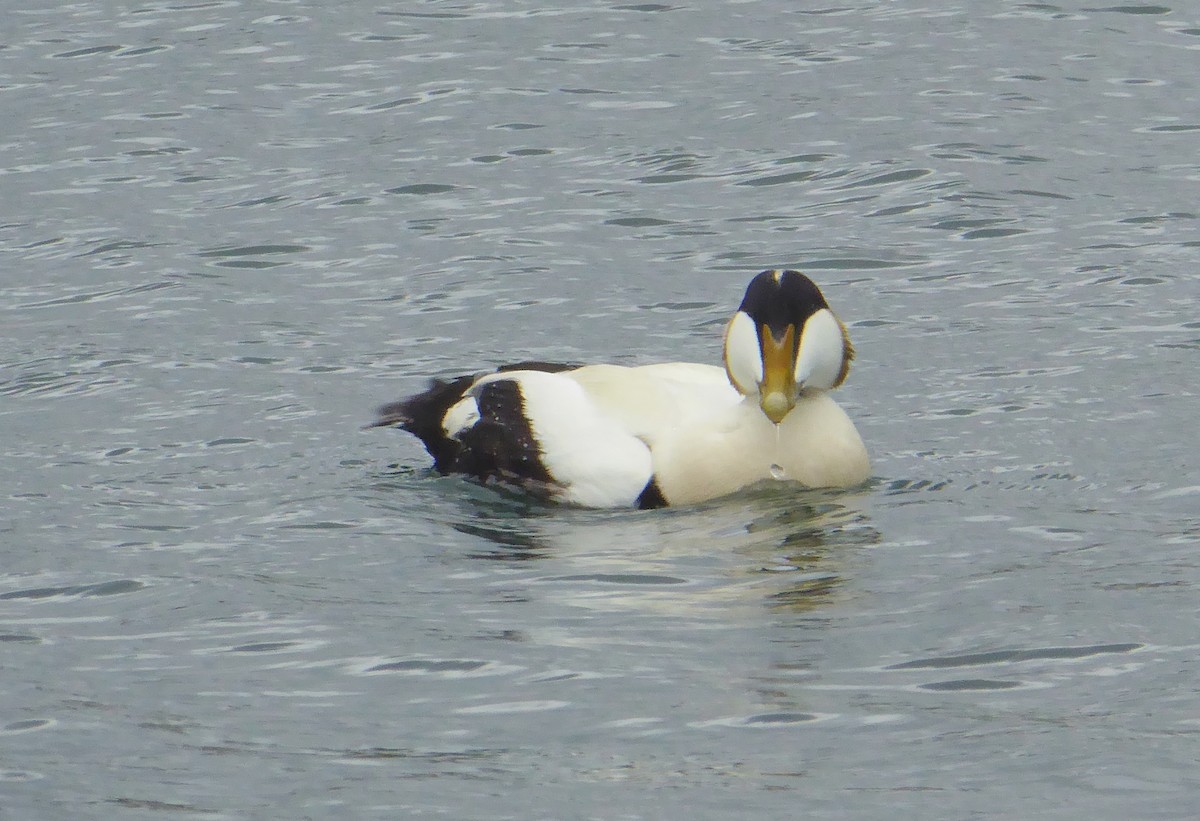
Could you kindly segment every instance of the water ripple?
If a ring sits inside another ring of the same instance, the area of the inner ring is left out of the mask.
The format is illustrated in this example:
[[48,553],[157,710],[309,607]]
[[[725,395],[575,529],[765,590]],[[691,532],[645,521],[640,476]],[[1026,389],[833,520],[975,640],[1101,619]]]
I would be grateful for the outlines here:
[[147,585],[143,582],[131,579],[120,579],[110,581],[79,585],[31,588],[0,593],[0,600],[9,600],[22,599],[39,600],[58,597],[79,597],[119,595],[144,589]]
[[[1097,819],[1178,815],[1194,791],[1197,476],[1182,433],[1195,427],[1197,110],[1191,61],[1200,33],[1181,5],[865,4],[806,8],[771,0],[733,5],[662,2],[340,4],[332,14],[294,3],[150,0],[137,4],[47,4],[6,14],[0,92],[9,109],[0,161],[5,333],[0,335],[4,483],[0,653],[4,658],[4,808],[15,817],[186,813],[227,819],[268,803],[289,817],[368,808],[380,817],[566,817],[585,804],[622,818],[725,806],[751,817],[789,817],[800,798],[812,817],[887,817],[900,795],[936,796],[944,815],[1028,818],[1056,805]],[[720,362],[721,329],[754,271],[783,266],[809,269],[851,331],[859,359],[839,398],[869,443],[877,479],[848,493],[810,493],[770,484],[690,509],[641,512],[567,510],[433,474],[417,442],[358,432],[373,405],[421,387],[430,375],[472,372],[508,359]]]
[[934,669],[1010,663],[1038,660],[1066,660],[1087,658],[1099,655],[1128,653],[1141,649],[1144,645],[1133,643],[1098,645],[1071,647],[1058,647],[997,651],[922,659],[888,666],[887,670]]

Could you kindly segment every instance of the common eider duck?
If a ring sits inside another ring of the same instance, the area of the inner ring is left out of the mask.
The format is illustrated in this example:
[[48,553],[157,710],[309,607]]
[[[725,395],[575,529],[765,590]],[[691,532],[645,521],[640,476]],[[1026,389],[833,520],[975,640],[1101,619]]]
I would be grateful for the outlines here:
[[539,497],[581,506],[601,508],[681,506],[723,496],[763,480],[789,480],[810,488],[857,486],[869,477],[869,462],[865,446],[850,418],[827,394],[846,379],[854,353],[845,325],[834,315],[816,283],[795,270],[766,270],[753,277],[724,333],[724,367],[682,362],[632,366],[602,364],[579,366],[528,361],[450,380],[434,380],[425,392],[380,408],[376,426],[398,426],[422,440],[438,472],[516,485]]

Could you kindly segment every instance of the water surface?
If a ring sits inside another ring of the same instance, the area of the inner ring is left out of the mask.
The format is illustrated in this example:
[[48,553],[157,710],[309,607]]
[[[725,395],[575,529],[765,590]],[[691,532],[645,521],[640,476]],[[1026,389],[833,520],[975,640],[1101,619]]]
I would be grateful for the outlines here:
[[[1183,5],[970,4],[801,7],[788,3],[247,3],[230,1],[11,8],[0,42],[1,441],[0,578],[0,805],[15,818],[895,818],[1182,818],[1198,805],[1196,657],[1200,474],[1192,457],[1196,395],[1200,24]],[[525,358],[634,363],[718,359],[722,325],[753,272],[790,265],[813,275],[850,328],[860,359],[840,397],[872,449],[875,479],[854,493],[803,493],[779,483],[694,508],[637,513],[554,509],[430,474],[419,444],[389,431],[360,431],[375,406],[422,387],[427,377]]]

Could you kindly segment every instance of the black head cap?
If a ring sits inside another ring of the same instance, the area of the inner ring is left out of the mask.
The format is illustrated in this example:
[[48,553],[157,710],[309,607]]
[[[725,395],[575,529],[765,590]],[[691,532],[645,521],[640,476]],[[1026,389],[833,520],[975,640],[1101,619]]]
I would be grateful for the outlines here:
[[810,315],[829,307],[818,286],[804,274],[794,270],[766,270],[755,276],[748,286],[738,310],[747,314],[758,324],[767,326],[777,340],[784,336],[786,326],[794,325],[799,332]]

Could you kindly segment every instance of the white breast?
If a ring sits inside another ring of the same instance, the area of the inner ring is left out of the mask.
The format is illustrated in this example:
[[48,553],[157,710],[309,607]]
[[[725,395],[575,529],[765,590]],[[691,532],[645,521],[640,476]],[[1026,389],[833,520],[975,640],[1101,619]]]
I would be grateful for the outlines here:
[[754,398],[744,399],[723,413],[695,421],[657,444],[654,450],[654,470],[660,488],[671,504],[689,504],[728,494],[767,478],[792,480],[809,487],[850,486],[864,481],[870,474],[866,448],[846,413],[823,392],[803,397],[777,428],[763,415]]

